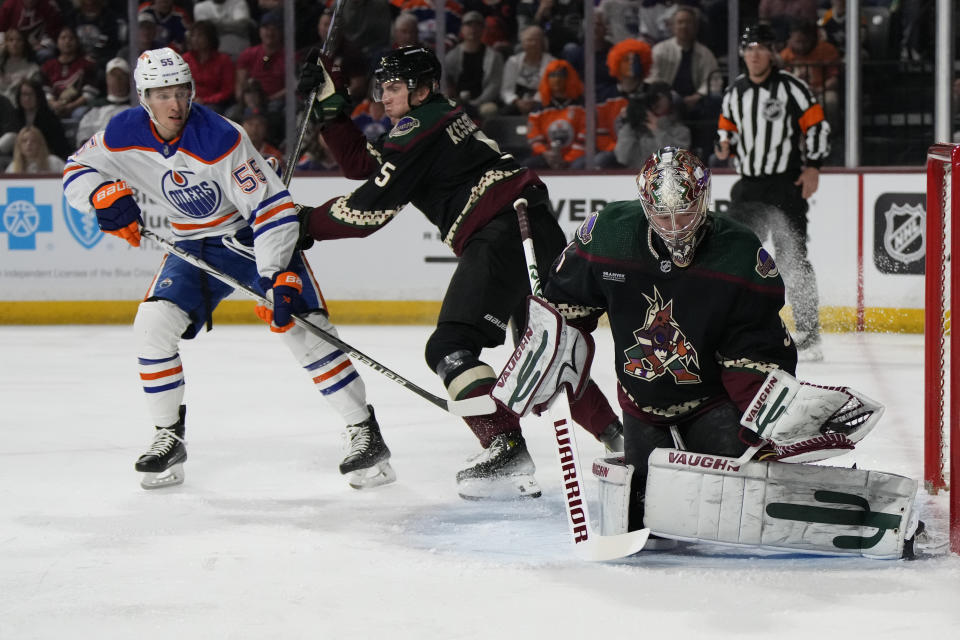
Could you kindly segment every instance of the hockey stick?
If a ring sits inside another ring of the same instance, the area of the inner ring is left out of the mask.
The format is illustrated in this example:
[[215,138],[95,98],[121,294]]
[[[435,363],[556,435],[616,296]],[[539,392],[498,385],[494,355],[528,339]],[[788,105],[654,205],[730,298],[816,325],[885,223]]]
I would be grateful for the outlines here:
[[[461,416],[485,415],[492,413],[497,409],[492,397],[486,395],[462,400],[448,400],[432,394],[344,342],[337,337],[315,325],[301,315],[293,314],[293,321],[304,329],[343,351],[353,358],[360,361],[440,408],[454,415]],[[148,238],[171,253],[263,304],[270,305],[269,300],[244,283],[227,274],[221,272],[203,260],[178,247],[173,243],[149,229],[141,228],[141,235]]]
[[[293,172],[303,146],[305,136],[310,122],[313,106],[319,91],[316,86],[311,91],[306,103],[306,107],[299,127],[298,138],[287,157],[282,178],[285,187],[289,187]],[[325,40],[321,47],[320,56],[323,58],[333,53],[331,49],[333,41],[339,31],[339,19],[346,0],[336,0]]]
[[[590,525],[590,520],[579,460],[579,452],[570,414],[568,389],[564,389],[563,393],[555,395],[550,402],[548,410],[553,426],[562,478],[568,523],[575,547],[575,554],[583,560],[596,561],[608,561],[624,557],[642,550],[651,531],[647,528],[611,536],[604,536],[594,533]],[[520,230],[531,288],[533,295],[542,298],[542,290],[529,223],[526,199],[520,198],[514,202]]]

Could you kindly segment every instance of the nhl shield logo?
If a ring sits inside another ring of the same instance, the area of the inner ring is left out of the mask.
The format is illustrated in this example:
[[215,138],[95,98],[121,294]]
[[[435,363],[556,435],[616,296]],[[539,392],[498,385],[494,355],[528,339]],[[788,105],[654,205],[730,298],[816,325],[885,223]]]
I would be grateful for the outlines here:
[[64,217],[68,228],[72,236],[86,249],[91,249],[105,236],[100,230],[97,221],[96,215],[92,212],[83,212],[70,206],[65,196],[63,199],[63,207]]
[[883,238],[883,245],[890,257],[906,265],[916,261],[921,260],[925,257],[925,211],[923,207],[918,205],[908,205],[892,204],[884,214],[886,223]]

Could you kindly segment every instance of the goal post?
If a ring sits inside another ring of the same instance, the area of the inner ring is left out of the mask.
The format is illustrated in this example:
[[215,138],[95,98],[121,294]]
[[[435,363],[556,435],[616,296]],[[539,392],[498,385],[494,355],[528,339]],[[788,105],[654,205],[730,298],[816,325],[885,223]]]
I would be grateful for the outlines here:
[[942,490],[949,491],[949,533],[951,551],[960,554],[960,435],[960,393],[955,392],[960,376],[960,332],[951,331],[951,318],[960,308],[960,264],[952,261],[952,248],[960,245],[960,144],[938,144],[930,147],[927,157],[927,173],[925,293],[924,436],[924,478],[927,491],[934,494]]

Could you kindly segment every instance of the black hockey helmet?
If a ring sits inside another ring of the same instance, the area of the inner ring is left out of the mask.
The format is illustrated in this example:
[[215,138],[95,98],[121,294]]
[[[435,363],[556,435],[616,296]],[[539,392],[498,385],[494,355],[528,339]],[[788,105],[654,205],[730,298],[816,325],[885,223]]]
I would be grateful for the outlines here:
[[415,45],[402,47],[390,52],[382,57],[374,74],[376,93],[386,83],[398,81],[404,81],[411,92],[419,86],[426,86],[433,92],[440,80],[442,68],[438,59],[432,51],[424,47]]
[[768,48],[773,52],[776,39],[773,29],[767,24],[762,23],[754,25],[749,25],[743,31],[740,40],[739,49],[741,56],[750,44],[759,44]]

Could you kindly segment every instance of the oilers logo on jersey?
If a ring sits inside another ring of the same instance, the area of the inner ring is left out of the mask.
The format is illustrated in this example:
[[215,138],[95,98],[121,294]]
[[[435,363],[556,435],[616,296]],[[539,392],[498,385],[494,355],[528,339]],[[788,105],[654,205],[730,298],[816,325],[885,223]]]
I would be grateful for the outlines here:
[[223,196],[222,190],[217,182],[207,179],[197,180],[195,173],[190,171],[179,171],[169,170],[161,177],[161,189],[167,201],[183,214],[193,218],[203,218],[215,214],[220,208]]

